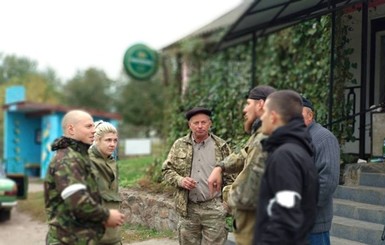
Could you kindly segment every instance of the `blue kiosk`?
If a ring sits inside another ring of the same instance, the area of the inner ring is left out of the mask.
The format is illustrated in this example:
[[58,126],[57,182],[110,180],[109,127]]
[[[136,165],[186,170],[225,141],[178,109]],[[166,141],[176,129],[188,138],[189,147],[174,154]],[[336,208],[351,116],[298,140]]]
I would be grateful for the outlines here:
[[[61,121],[65,113],[73,109],[81,109],[76,108],[29,102],[25,101],[25,88],[22,86],[14,86],[6,89],[5,104],[3,107],[4,113],[4,158],[5,168],[8,175],[17,175],[32,176],[44,178],[50,161],[54,154],[51,150],[51,144],[54,140],[62,135]],[[116,126],[121,117],[118,113],[113,113],[91,110],[86,110],[93,116],[94,120],[102,120],[110,122]]]

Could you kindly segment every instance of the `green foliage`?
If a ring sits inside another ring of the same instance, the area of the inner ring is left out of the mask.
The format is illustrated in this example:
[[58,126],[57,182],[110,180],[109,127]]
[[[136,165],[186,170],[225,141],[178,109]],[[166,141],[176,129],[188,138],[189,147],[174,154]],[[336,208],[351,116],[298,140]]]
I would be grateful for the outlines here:
[[36,62],[24,57],[18,57],[14,55],[8,55],[4,56],[4,55],[0,53],[0,84],[3,84],[13,78],[17,77],[19,78],[31,73],[38,73],[37,70],[37,64]]
[[112,87],[113,84],[111,80],[106,76],[105,72],[94,68],[90,68],[83,72],[80,72],[72,79],[67,82],[63,87],[63,95],[62,100],[65,105],[78,107],[80,106],[82,107],[108,111],[112,110],[113,106],[114,99]]
[[[161,130],[161,123],[163,119],[164,91],[164,87],[159,81],[153,80],[148,81],[132,81],[125,84],[118,89],[116,98],[118,98],[116,102],[117,111],[122,115],[124,123],[135,126],[139,130],[144,131],[145,136],[149,136],[151,130],[155,130],[158,134]],[[131,134],[139,131],[131,131]],[[135,135],[132,137],[136,137],[139,135]]]
[[[188,130],[186,121],[183,116],[184,112],[190,108],[199,105],[213,109],[213,132],[225,139],[235,148],[239,147],[247,138],[243,131],[242,109],[245,101],[245,96],[249,89],[260,84],[267,84],[280,89],[292,89],[302,94],[314,103],[319,123],[325,124],[328,120],[328,103],[330,72],[331,48],[331,19],[329,15],[303,23],[257,40],[256,51],[256,68],[251,68],[252,43],[241,44],[218,53],[212,53],[207,51],[202,43],[196,40],[183,43],[181,50],[182,54],[189,66],[189,85],[182,97],[176,96],[168,99],[172,107],[165,112],[167,120],[168,147],[178,138],[186,134]],[[335,73],[333,88],[333,119],[339,119],[346,115],[346,104],[344,93],[344,85],[353,77],[350,71],[355,65],[348,62],[352,50],[347,49],[346,44],[350,41],[346,38],[348,29],[342,22],[340,13],[337,19],[338,27],[336,40]],[[341,141],[350,133],[349,128],[341,124],[332,128]],[[251,81],[251,69],[256,69],[256,81]],[[177,93],[179,86],[168,87]]]

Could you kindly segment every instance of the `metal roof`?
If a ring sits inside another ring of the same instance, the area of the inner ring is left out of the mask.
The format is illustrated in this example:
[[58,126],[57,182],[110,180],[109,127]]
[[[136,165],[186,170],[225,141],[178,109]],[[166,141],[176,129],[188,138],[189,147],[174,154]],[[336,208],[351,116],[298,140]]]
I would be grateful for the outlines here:
[[246,10],[230,28],[218,44],[218,49],[223,49],[252,39],[254,33],[258,37],[272,33],[306,20],[321,16],[329,13],[364,1],[365,0],[255,0],[249,4],[249,6]]

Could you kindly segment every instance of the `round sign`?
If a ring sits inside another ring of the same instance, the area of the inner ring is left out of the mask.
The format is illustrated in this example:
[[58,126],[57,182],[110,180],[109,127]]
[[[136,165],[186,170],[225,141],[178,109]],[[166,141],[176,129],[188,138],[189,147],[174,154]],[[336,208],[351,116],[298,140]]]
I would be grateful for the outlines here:
[[124,56],[123,64],[126,71],[128,75],[134,78],[134,79],[143,80],[149,79],[152,75],[154,75],[157,70],[158,65],[158,61],[156,52],[145,45],[141,44],[136,44],[128,48]]

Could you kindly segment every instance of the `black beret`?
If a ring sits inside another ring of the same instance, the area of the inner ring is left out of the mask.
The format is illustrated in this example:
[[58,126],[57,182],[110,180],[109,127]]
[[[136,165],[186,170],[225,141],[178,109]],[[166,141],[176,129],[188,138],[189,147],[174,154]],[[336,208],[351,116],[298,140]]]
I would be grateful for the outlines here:
[[185,116],[187,120],[190,120],[191,117],[195,115],[200,113],[208,115],[210,118],[211,114],[211,111],[209,109],[202,107],[195,107],[186,112]]
[[249,91],[248,99],[259,100],[264,99],[262,100],[266,100],[267,96],[276,91],[277,90],[272,87],[267,85],[260,85],[255,87]]
[[314,111],[314,108],[311,102],[309,102],[311,101],[305,98],[306,97],[301,96],[302,98],[302,102],[304,107],[308,107],[309,108],[313,111]]

